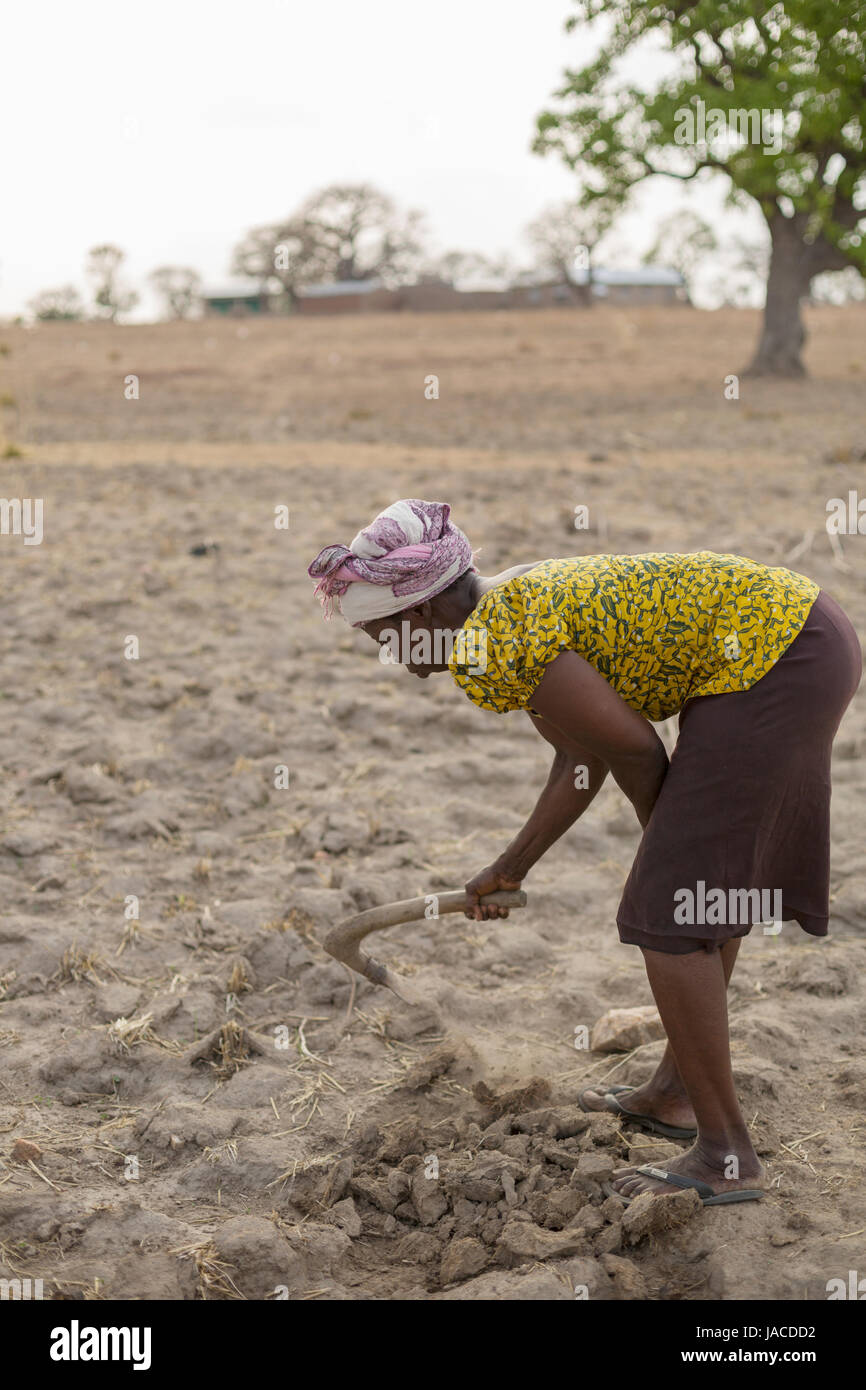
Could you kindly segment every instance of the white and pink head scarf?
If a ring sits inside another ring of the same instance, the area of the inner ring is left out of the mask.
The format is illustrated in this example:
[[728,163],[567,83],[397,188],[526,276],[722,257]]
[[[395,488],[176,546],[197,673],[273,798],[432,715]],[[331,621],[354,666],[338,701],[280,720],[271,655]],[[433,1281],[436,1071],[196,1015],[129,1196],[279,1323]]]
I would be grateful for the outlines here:
[[349,547],[334,545],[322,549],[307,571],[318,583],[315,591],[323,603],[327,617],[332,613],[334,597],[338,598],[341,616],[353,626],[393,615],[440,593],[472,566],[472,551],[467,536],[450,521],[450,504],[404,498],[388,507],[355,536]]

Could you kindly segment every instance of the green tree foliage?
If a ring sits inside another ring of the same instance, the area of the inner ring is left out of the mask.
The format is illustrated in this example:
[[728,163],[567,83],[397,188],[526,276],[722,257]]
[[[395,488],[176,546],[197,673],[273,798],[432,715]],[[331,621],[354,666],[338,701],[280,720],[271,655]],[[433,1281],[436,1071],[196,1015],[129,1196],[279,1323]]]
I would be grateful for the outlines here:
[[[763,333],[751,367],[755,372],[788,375],[802,374],[801,348],[805,337],[799,308],[815,275],[852,266],[866,271],[862,208],[866,191],[866,141],[864,137],[864,94],[866,90],[866,3],[860,0],[786,0],[772,5],[763,0],[579,0],[566,28],[596,26],[580,33],[601,38],[595,58],[568,72],[551,108],[539,116],[534,147],[539,153],[557,152],[580,177],[587,206],[600,196],[624,203],[633,187],[660,175],[688,182],[725,175],[734,202],[758,204],[770,232],[771,252]],[[631,76],[651,54],[667,71],[651,90]]]

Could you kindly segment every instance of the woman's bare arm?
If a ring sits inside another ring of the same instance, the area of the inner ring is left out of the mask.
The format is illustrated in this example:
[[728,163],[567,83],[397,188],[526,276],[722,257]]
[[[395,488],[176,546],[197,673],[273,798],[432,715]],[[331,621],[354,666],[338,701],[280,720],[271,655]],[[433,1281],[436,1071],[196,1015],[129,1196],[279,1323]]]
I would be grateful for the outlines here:
[[[573,824],[593,800],[609,770],[632,803],[642,826],[646,826],[667,772],[668,760],[664,746],[650,723],[630,707],[595,669],[575,652],[562,652],[550,663],[534,693],[530,715],[538,732],[556,749],[548,781],[526,824],[497,860],[467,883],[465,890],[479,898],[500,888],[516,888],[529,870],[555,841]],[[508,915],[508,908],[481,907],[477,902],[468,907],[465,916],[479,920]]]
[[597,794],[607,774],[608,768],[602,759],[586,751],[537,715],[531,714],[533,725],[555,749],[555,755],[546,784],[527,822],[502,855],[502,867],[519,879],[523,878],[530,868],[547,850],[583,813]]
[[[497,860],[465,884],[466,891],[479,898],[498,889],[516,888],[531,868],[583,813],[600,789],[608,770],[602,760],[587,752],[534,712],[529,713],[536,730],[553,746],[555,753],[547,782],[528,820]],[[509,916],[508,908],[472,906],[466,910],[466,916],[478,920]]]
[[532,707],[566,739],[581,747],[608,767],[617,783],[632,803],[642,826],[646,826],[667,772],[668,758],[664,746],[649,721],[632,709],[590,663],[572,650],[560,653],[548,666],[532,697]]

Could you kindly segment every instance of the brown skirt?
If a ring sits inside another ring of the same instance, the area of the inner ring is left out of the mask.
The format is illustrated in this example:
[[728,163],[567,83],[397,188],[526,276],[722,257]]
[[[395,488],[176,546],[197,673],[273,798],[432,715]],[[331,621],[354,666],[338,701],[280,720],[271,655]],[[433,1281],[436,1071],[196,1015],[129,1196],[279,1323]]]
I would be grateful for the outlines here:
[[838,603],[821,590],[801,631],[776,663],[750,690],[688,700],[679,715],[679,736],[668,771],[625,886],[617,917],[620,941],[674,954],[717,948],[730,939],[746,935],[754,924],[795,920],[812,936],[827,935],[829,912],[831,746],[841,718],[861,679],[862,657],[857,633]]

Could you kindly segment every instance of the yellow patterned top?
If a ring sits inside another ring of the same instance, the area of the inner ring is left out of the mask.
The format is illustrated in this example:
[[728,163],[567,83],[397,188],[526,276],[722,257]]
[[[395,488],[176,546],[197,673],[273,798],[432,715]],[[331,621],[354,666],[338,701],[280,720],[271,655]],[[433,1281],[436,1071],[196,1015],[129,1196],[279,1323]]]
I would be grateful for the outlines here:
[[562,650],[574,650],[584,657],[634,709],[655,722],[677,713],[689,698],[746,690],[766,674],[802,629],[820,588],[810,579],[784,568],[771,568],[742,557],[705,551],[690,554],[600,555],[547,561],[486,593],[461,629],[448,667],[457,683],[477,706],[500,713],[527,707],[548,663]]

